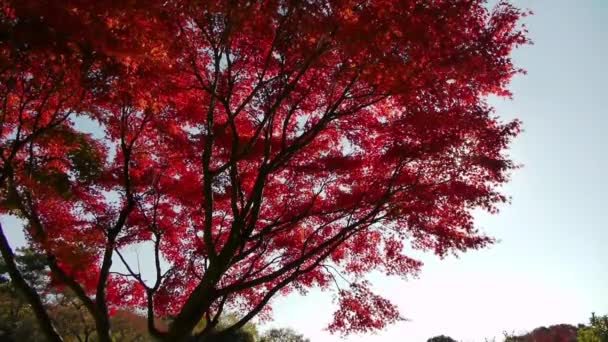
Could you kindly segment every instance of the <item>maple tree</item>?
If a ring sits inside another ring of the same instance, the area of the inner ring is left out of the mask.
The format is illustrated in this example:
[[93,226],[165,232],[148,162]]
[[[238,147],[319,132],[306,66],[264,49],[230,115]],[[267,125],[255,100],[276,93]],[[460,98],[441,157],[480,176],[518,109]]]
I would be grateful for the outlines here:
[[[519,20],[525,13],[503,0],[491,10],[480,0],[432,1],[302,1],[280,0],[258,1],[76,1],[1,0],[0,21],[0,211],[23,219],[29,246],[45,256],[53,286],[68,287],[92,317],[100,341],[111,341],[110,314],[123,307],[145,309],[150,333],[160,340],[184,340],[203,318],[209,323],[199,337],[205,339],[226,307],[242,317],[224,330],[226,334],[239,329],[255,316],[267,314],[274,296],[315,287],[331,290],[338,272],[354,279],[350,287],[337,290],[339,308],[329,329],[340,333],[363,332],[381,328],[400,319],[396,306],[372,292],[363,276],[373,269],[404,277],[415,274],[422,264],[406,254],[411,247],[443,255],[483,247],[494,241],[475,228],[471,210],[481,208],[494,213],[506,197],[498,191],[515,165],[506,153],[509,142],[519,131],[519,121],[501,122],[486,101],[488,95],[510,96],[506,85],[520,71],[509,58],[513,47],[529,42]],[[49,340],[61,340],[35,289],[21,274],[2,226],[0,248],[13,284],[23,292]],[[126,247],[143,243],[151,245],[155,276],[143,277],[124,255]],[[168,330],[156,328],[154,317],[173,317]],[[82,120],[96,123],[98,135],[82,129]],[[112,263],[118,261],[126,271],[119,274]]]

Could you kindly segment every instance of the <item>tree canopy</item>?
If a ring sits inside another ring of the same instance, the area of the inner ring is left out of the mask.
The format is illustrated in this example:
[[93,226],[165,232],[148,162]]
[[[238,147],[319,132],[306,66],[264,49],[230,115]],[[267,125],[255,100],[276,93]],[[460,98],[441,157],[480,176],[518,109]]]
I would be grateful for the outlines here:
[[[338,308],[328,330],[344,333],[373,331],[400,320],[397,307],[372,291],[364,277],[371,269],[402,277],[414,276],[422,265],[408,253],[415,248],[442,256],[484,247],[495,241],[475,228],[472,215],[474,208],[493,212],[508,198],[498,190],[516,166],[507,154],[508,145],[521,129],[518,121],[502,122],[485,101],[488,95],[509,96],[508,83],[520,71],[509,58],[513,47],[529,42],[519,20],[525,13],[503,0],[491,9],[481,0],[431,1],[301,1],[281,0],[259,1],[78,1],[1,0],[0,5],[0,213],[22,219],[29,246],[42,254],[53,285],[69,289],[94,323],[99,341],[111,342],[111,315],[124,307],[146,311],[148,331],[161,341],[187,340],[202,318],[210,323],[200,336],[209,336],[224,309],[239,313],[239,319],[221,333],[230,335],[256,316],[269,316],[273,297],[315,287],[336,292]],[[4,226],[0,230],[0,250],[13,285],[20,290],[50,341],[62,341],[37,289],[17,266],[12,248]],[[145,277],[123,254],[132,245],[148,245],[155,275]],[[158,327],[154,318],[171,316],[169,328]],[[121,273],[113,262],[123,263]],[[337,285],[344,276],[349,284]]]
[[448,336],[443,335],[439,335],[428,339],[427,342],[457,342],[456,340]]
[[578,342],[608,342],[608,315],[598,316],[593,312],[588,325],[579,327],[577,337]]

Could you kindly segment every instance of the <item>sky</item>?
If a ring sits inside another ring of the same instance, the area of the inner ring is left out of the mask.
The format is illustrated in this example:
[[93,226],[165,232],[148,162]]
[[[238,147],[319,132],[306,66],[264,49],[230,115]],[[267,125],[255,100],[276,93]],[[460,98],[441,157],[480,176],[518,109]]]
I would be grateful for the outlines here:
[[313,291],[305,296],[290,295],[275,301],[272,327],[290,326],[310,338],[312,342],[371,342],[392,341],[423,342],[433,336],[444,334],[464,342],[494,337],[501,341],[503,331],[521,333],[538,327],[562,323],[575,324],[587,322],[592,311],[608,314],[608,122],[606,102],[608,95],[608,0],[522,0],[513,2],[519,7],[533,10],[534,15],[524,20],[535,45],[522,47],[514,53],[515,64],[527,70],[528,75],[516,77],[512,83],[513,100],[491,99],[498,115],[505,119],[520,118],[526,131],[512,144],[511,156],[524,167],[515,172],[504,191],[512,197],[512,204],[503,206],[499,215],[477,215],[478,227],[502,241],[486,250],[471,251],[459,257],[442,260],[427,254],[422,256],[425,265],[418,279],[408,281],[376,275],[371,276],[375,291],[397,304],[408,321],[393,325],[374,335],[352,336],[344,339],[324,331],[335,308],[331,294]]
[[[608,113],[604,104],[608,96],[608,0],[522,0],[513,2],[520,7],[533,10],[535,14],[525,20],[535,45],[522,47],[513,54],[516,64],[528,71],[528,75],[516,77],[512,83],[513,100],[491,99],[497,113],[505,120],[520,118],[524,124],[524,133],[515,140],[511,149],[513,159],[524,166],[513,174],[511,182],[503,190],[512,197],[512,203],[504,206],[498,215],[476,215],[478,226],[488,234],[498,238],[501,242],[488,248],[441,260],[429,254],[415,254],[426,263],[418,279],[403,280],[376,274],[370,275],[375,291],[395,303],[408,320],[391,326],[374,335],[350,336],[345,339],[324,330],[336,308],[330,293],[311,291],[306,296],[292,295],[274,301],[273,320],[262,327],[291,327],[308,337],[313,342],[375,342],[392,341],[423,342],[433,336],[444,334],[463,342],[482,341],[486,338],[501,337],[503,331],[522,333],[544,325],[586,323],[592,311],[608,315],[608,200]],[[17,229],[7,229],[11,241],[18,245],[24,241]],[[0,219],[5,227],[19,225],[15,220],[4,217]]]

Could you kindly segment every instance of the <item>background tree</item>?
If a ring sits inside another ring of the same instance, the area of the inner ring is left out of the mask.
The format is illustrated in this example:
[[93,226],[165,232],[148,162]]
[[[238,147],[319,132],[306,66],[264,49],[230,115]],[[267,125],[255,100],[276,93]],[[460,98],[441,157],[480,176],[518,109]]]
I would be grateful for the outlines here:
[[427,342],[457,342],[456,340],[448,336],[443,335],[439,335],[428,339]]
[[597,317],[593,312],[590,319],[589,326],[583,326],[579,328],[577,337],[579,342],[608,342],[608,315],[601,316]]
[[[48,269],[43,262],[44,256],[30,249],[17,249],[15,256],[18,267],[30,286],[35,287],[39,292],[44,294],[41,298],[42,302],[55,326],[64,338],[69,341],[88,342],[98,341],[95,330],[95,323],[75,296],[67,290],[55,288],[49,285]],[[41,329],[31,308],[20,291],[6,277],[6,265],[0,257],[0,278],[7,280],[0,284],[0,341],[46,341],[46,337]],[[137,313],[122,310],[115,313],[111,318],[113,328],[112,337],[115,342],[152,341],[147,331],[146,319]]]
[[567,324],[559,324],[546,327],[539,327],[526,334],[520,335],[505,333],[505,342],[557,342],[555,341],[564,342],[577,342],[577,327]]
[[[13,341],[44,340],[44,334],[38,327],[38,323],[34,314],[26,299],[20,291],[14,287],[7,275],[7,266],[2,257],[0,257],[0,294],[0,336],[2,340]],[[46,267],[40,255],[29,249],[18,249],[15,261],[24,279],[26,279],[29,285],[42,293],[48,280],[46,276]],[[47,297],[43,295],[46,301]]]
[[279,328],[281,329],[274,328],[276,329],[271,329],[264,333],[260,341],[261,342],[310,342],[310,340],[302,335],[297,333],[293,330],[288,328]]
[[[518,22],[523,13],[504,0],[490,10],[483,1],[282,1],[77,1],[3,0],[0,4],[0,213],[22,219],[30,246],[42,254],[53,285],[69,289],[93,322],[98,340],[112,341],[111,313],[126,308],[146,311],[148,331],[162,341],[188,340],[201,318],[208,322],[198,339],[221,339],[239,330],[257,315],[265,315],[274,296],[316,287],[336,292],[339,307],[328,330],[342,333],[374,331],[401,319],[396,306],[372,292],[364,277],[371,269],[402,277],[414,276],[422,264],[406,254],[411,247],[443,256],[486,246],[494,241],[476,229],[471,212],[478,207],[494,213],[507,198],[498,191],[515,167],[505,150],[519,131],[519,122],[501,122],[486,101],[488,95],[508,96],[507,83],[519,71],[510,60],[511,49],[528,41]],[[21,291],[49,341],[63,340],[45,305],[42,293],[23,276],[1,225],[0,249],[13,285]],[[123,254],[133,244],[149,246],[155,274],[143,275]],[[238,313],[239,319],[218,334],[212,334],[224,309]],[[157,325],[157,317],[175,317],[167,330]],[[350,280],[340,287],[339,275]],[[122,270],[112,263],[120,259]]]
[[33,340],[44,341],[45,337],[38,327],[38,323],[32,311],[21,296],[12,288],[5,283],[0,285],[0,340],[5,341],[24,341]]
[[195,336],[194,340],[200,340],[204,341],[210,339],[214,341],[223,342],[235,341],[236,342],[255,342],[259,340],[259,336],[256,325],[249,323],[246,324],[237,330],[232,330],[228,333],[221,333],[226,329],[230,327],[240,319],[236,314],[231,313],[222,315],[217,323],[213,324],[212,328],[208,329],[206,328],[210,325],[206,318],[203,318],[195,328],[193,332]]

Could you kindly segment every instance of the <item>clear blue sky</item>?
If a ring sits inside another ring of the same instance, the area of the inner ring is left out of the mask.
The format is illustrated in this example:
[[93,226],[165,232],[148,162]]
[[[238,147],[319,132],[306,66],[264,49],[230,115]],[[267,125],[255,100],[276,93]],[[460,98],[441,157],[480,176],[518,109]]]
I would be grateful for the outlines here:
[[458,259],[439,260],[428,255],[422,258],[426,263],[419,279],[407,281],[372,275],[376,290],[394,301],[411,321],[395,325],[376,335],[348,337],[345,341],[322,330],[329,322],[334,308],[329,294],[314,292],[305,297],[293,296],[276,301],[273,326],[290,326],[305,334],[314,342],[402,341],[417,342],[439,334],[445,334],[462,341],[483,341],[484,337],[501,336],[503,330],[521,332],[543,325],[586,322],[591,312],[608,313],[608,112],[606,104],[608,97],[608,1],[523,0],[514,2],[520,7],[532,9],[536,14],[526,19],[534,45],[521,48],[515,54],[516,64],[528,70],[528,75],[517,77],[512,84],[515,99],[492,101],[503,119],[517,117],[523,120],[525,132],[514,143],[511,156],[525,167],[516,172],[505,191],[512,196],[512,204],[504,207],[499,216],[478,216],[479,226],[502,241],[489,249],[469,252]]
[[[479,226],[502,241],[489,249],[469,252],[458,259],[452,258],[441,261],[427,254],[421,257],[426,264],[419,279],[404,281],[376,275],[371,276],[376,291],[394,301],[410,321],[391,326],[380,333],[370,336],[352,336],[344,340],[322,330],[330,321],[334,306],[329,293],[310,292],[306,297],[294,295],[278,299],[274,306],[274,321],[267,326],[292,327],[309,337],[312,342],[373,342],[390,341],[423,342],[434,335],[445,334],[464,342],[483,341],[485,337],[501,336],[503,331],[522,332],[544,325],[585,322],[592,311],[608,314],[608,114],[605,104],[608,94],[608,0],[515,0],[519,7],[532,9],[536,14],[526,20],[534,45],[521,48],[515,54],[516,64],[528,70],[528,75],[517,77],[512,84],[514,100],[494,100],[497,111],[504,119],[521,118],[526,131],[513,143],[512,156],[525,167],[517,172],[505,190],[514,200],[496,216],[478,215]],[[12,241],[17,244],[24,242],[17,229],[7,229]],[[19,225],[13,219],[3,217],[4,227]]]

